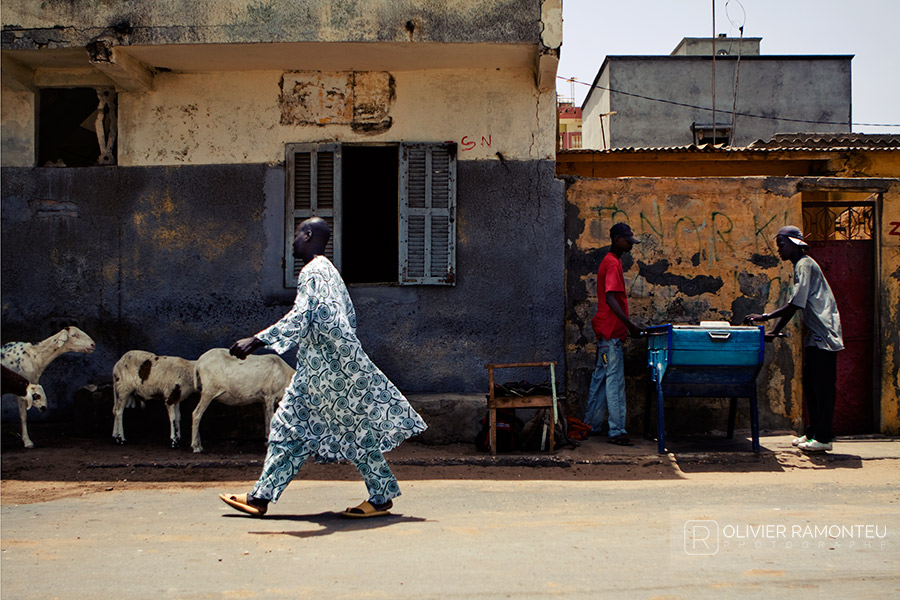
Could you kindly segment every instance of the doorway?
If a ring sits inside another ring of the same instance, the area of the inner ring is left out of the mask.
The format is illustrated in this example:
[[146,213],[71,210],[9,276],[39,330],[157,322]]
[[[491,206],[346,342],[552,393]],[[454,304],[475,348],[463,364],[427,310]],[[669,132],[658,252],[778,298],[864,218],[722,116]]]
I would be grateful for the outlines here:
[[[876,314],[877,285],[876,270],[877,232],[876,221],[880,198],[879,194],[828,191],[824,192],[804,192],[802,199],[804,233],[809,246],[809,254],[820,266],[834,294],[840,315],[845,349],[837,354],[836,402],[833,423],[835,435],[854,435],[874,433],[877,425],[876,410],[878,403],[876,388]],[[804,420],[807,413],[804,400]]]

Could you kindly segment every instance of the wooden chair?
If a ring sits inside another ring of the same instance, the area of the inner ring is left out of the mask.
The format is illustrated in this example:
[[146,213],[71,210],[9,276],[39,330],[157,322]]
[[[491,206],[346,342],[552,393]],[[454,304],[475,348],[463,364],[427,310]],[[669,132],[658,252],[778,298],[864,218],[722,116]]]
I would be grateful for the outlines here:
[[[490,448],[492,456],[496,454],[497,409],[534,408],[549,408],[549,441],[548,452],[553,452],[554,446],[554,434],[557,417],[557,398],[555,368],[557,363],[553,361],[543,362],[494,364],[486,364],[485,367],[488,371],[489,381],[489,393],[487,397],[487,403],[490,419]],[[552,395],[504,396],[495,396],[494,369],[513,368],[527,368],[530,367],[549,367]]]

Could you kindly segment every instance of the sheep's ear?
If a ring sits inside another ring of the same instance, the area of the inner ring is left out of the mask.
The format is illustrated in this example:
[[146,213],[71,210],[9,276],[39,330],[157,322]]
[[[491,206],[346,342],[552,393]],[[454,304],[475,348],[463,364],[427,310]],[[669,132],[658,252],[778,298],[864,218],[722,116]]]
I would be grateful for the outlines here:
[[56,345],[60,347],[64,346],[67,341],[69,336],[68,329],[62,329],[58,335]]
[[26,390],[25,402],[26,404],[26,410],[29,410],[33,405],[33,394],[28,392],[31,392],[31,390]]

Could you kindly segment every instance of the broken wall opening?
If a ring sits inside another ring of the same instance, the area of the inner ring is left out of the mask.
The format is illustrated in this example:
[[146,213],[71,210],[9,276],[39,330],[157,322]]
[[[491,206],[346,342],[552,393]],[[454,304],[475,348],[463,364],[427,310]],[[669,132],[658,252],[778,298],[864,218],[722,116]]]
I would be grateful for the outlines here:
[[38,166],[81,167],[116,164],[116,95],[114,90],[102,88],[44,88],[39,91],[38,126]]

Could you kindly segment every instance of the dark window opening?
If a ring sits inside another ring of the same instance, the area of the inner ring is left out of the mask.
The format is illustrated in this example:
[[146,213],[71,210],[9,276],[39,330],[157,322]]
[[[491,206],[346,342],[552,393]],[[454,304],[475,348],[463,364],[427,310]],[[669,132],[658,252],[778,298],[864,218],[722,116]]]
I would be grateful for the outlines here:
[[398,197],[398,148],[394,146],[348,146],[342,148],[343,172],[342,187],[343,191],[342,224],[342,273],[346,283],[379,283],[396,282],[398,277],[399,202]]
[[704,124],[692,123],[691,127],[694,145],[712,144],[713,145],[729,145],[731,141],[731,137],[732,129],[730,124],[717,124],[714,126],[711,124]]
[[[83,167],[115,163],[115,94],[109,91],[92,88],[48,88],[40,90],[38,122],[38,165],[46,166]],[[97,130],[97,116],[102,111],[102,127],[100,137]],[[103,138],[103,149],[99,137]]]

